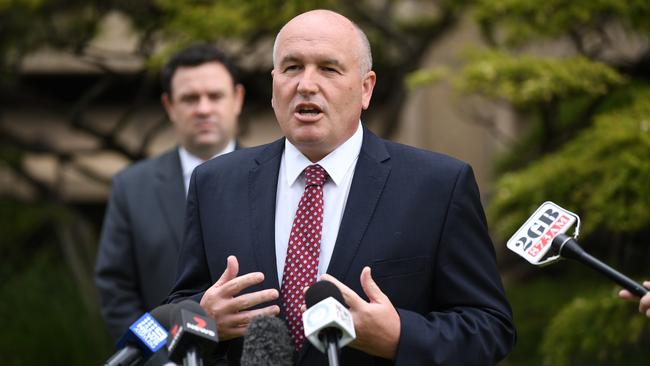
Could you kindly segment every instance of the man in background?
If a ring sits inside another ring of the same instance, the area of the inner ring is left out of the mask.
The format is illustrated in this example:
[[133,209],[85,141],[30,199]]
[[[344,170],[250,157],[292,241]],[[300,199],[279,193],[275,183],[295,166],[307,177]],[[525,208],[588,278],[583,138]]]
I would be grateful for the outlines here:
[[162,103],[173,126],[178,145],[159,156],[136,163],[115,175],[102,229],[96,266],[95,277],[101,300],[101,311],[113,339],[118,339],[136,319],[157,306],[167,297],[174,283],[178,254],[182,239],[186,197],[191,173],[196,166],[207,160],[234,150],[239,116],[244,98],[244,88],[239,82],[236,69],[229,59],[213,45],[197,44],[180,51],[170,59],[161,72]]

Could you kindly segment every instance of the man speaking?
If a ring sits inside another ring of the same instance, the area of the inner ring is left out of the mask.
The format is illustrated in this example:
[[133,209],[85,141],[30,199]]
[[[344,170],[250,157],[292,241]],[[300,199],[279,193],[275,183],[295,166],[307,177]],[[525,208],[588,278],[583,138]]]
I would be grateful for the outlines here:
[[372,70],[370,46],[364,33],[348,19],[332,11],[316,10],[299,15],[287,23],[276,37],[273,56],[273,111],[286,138],[264,146],[241,150],[204,164],[194,171],[189,190],[184,244],[180,256],[178,277],[169,301],[192,297],[217,321],[221,348],[231,364],[237,364],[246,327],[255,315],[279,315],[286,321],[294,342],[296,363],[305,365],[324,364],[325,356],[304,340],[300,313],[304,288],[320,278],[334,282],[342,292],[355,324],[356,340],[342,351],[340,364],[355,365],[484,365],[497,363],[510,351],[516,338],[510,308],[505,298],[472,169],[466,164],[446,156],[382,140],[361,126],[361,111],[369,107],[377,76]]

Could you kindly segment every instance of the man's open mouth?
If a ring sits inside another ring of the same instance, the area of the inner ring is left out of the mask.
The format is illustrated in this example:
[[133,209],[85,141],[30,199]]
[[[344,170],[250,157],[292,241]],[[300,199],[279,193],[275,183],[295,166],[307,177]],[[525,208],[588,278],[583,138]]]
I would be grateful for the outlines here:
[[304,104],[300,104],[296,107],[295,112],[301,115],[306,116],[315,116],[321,113],[322,113],[322,109],[317,105],[313,104],[306,104],[302,103]]

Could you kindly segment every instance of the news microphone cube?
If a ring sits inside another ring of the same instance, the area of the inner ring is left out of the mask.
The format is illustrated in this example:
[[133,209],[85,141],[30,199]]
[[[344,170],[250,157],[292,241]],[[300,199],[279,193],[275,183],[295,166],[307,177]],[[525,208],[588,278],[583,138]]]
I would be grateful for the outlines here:
[[212,347],[216,346],[218,340],[216,323],[212,318],[181,308],[174,321],[171,329],[169,335],[168,349],[169,353],[169,359],[177,363],[181,363],[184,356],[190,347],[199,347],[201,350],[201,354],[206,354]]
[[117,348],[120,349],[128,345],[137,345],[142,352],[142,355],[145,359],[165,345],[167,340],[168,335],[166,331],[153,316],[148,313],[145,313],[129,327],[128,332],[117,342]]
[[323,330],[329,328],[338,329],[342,334],[339,344],[341,348],[351,342],[356,338],[353,321],[349,311],[340,303],[332,297],[328,297],[314,305],[304,312],[302,316],[305,335],[314,346],[322,352],[326,352],[324,343],[319,337],[319,333]]

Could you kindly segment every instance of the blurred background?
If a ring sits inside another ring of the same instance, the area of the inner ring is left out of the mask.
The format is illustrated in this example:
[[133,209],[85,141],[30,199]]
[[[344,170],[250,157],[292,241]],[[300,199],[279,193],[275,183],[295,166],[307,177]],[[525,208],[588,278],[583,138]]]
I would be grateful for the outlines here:
[[378,81],[370,108],[363,116],[364,123],[382,137],[454,156],[470,163],[476,171],[502,275],[513,310],[519,337],[516,349],[500,365],[644,365],[650,355],[650,320],[638,314],[637,304],[616,299],[617,286],[576,262],[563,262],[539,270],[507,250],[504,243],[543,201],[550,200],[582,216],[582,248],[638,281],[650,278],[650,4],[647,0],[364,0],[352,1],[200,0],[0,0],[0,320],[0,358],[4,365],[90,365],[103,363],[114,351],[100,315],[92,276],[99,233],[112,174],[132,162],[162,151],[175,144],[160,102],[159,69],[170,53],[195,40],[208,40],[227,50],[241,68],[247,92],[240,138],[245,147],[270,142],[280,136],[271,108],[271,49],[274,35],[282,24],[298,13],[315,8],[330,8],[350,17],[365,30],[371,41]]

